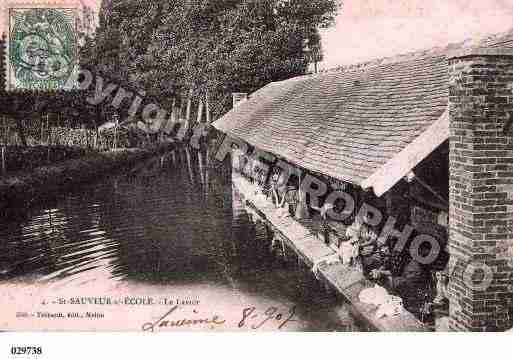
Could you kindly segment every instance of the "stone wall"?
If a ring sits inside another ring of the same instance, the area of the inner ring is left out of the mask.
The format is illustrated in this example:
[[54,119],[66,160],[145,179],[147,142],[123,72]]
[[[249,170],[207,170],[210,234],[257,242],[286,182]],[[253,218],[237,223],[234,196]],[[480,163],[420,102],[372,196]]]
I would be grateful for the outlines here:
[[451,258],[449,292],[450,298],[451,330],[488,331],[511,329],[513,289],[511,248],[513,237],[513,129],[507,130],[513,108],[513,55],[497,50],[475,49],[452,55],[449,62],[450,84],[450,94],[449,107],[451,120],[450,157],[450,232],[449,245]]

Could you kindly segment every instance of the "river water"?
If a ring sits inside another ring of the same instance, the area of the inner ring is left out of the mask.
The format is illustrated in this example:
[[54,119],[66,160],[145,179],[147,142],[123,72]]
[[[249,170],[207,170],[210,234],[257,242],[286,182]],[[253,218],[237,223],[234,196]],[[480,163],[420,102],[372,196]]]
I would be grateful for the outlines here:
[[[264,224],[253,222],[232,190],[228,168],[214,170],[209,166],[208,155],[182,148],[90,184],[81,186],[71,193],[46,201],[44,205],[34,209],[23,218],[0,224],[0,286],[3,317],[0,321],[1,329],[102,330],[138,330],[144,322],[157,320],[176,299],[183,306],[182,317],[218,315],[226,321],[223,325],[197,328],[183,327],[178,329],[329,331],[348,331],[357,329],[345,305],[319,285],[311,273],[293,260],[284,260],[283,253],[271,250]],[[71,298],[105,297],[120,302],[109,305],[88,303],[87,310],[100,314],[102,319],[85,319],[82,307],[73,304]],[[62,313],[65,317],[70,311],[77,312],[78,319],[39,318],[38,312]],[[153,298],[154,305],[131,301],[126,298]]]

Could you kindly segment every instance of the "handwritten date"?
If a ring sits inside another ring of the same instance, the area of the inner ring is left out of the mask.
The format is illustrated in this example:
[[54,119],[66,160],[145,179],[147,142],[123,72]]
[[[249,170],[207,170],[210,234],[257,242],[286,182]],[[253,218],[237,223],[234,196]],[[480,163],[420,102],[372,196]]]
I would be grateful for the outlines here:
[[249,325],[251,329],[259,329],[268,323],[279,323],[278,328],[280,330],[284,328],[288,324],[292,322],[298,322],[294,318],[296,311],[296,306],[290,308],[287,313],[283,314],[278,308],[274,307],[270,307],[262,313],[258,311],[256,307],[250,307],[243,309],[242,314],[242,318],[238,325],[239,328],[243,328]]

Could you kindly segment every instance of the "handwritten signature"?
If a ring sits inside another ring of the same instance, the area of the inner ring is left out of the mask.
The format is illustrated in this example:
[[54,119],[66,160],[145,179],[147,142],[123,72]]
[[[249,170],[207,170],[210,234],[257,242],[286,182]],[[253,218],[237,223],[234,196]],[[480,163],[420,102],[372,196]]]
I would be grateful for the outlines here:
[[[148,322],[142,325],[142,331],[149,331],[154,332],[155,328],[159,328],[188,327],[208,324],[213,325],[221,325],[226,322],[218,315],[214,315],[210,318],[192,319],[187,318],[176,320],[169,320],[169,318],[180,306],[174,306],[164,315],[155,322]],[[193,310],[194,315],[199,313],[195,310]]]
[[[278,330],[282,330],[288,324],[292,322],[298,322],[294,318],[296,314],[296,307],[294,306],[285,313],[282,313],[277,307],[268,307],[263,313],[258,311],[256,307],[248,307],[242,310],[242,315],[241,320],[237,323],[238,328],[250,328],[255,330],[261,328],[268,323],[274,323],[278,324]],[[142,330],[148,332],[153,332],[157,329],[168,328],[192,327],[204,325],[217,326],[222,326],[227,322],[221,316],[216,314],[201,318],[191,318],[171,319],[172,315],[176,315],[180,306],[174,306],[157,320],[153,322],[147,322],[142,325]],[[194,317],[198,315],[198,311],[193,310]]]

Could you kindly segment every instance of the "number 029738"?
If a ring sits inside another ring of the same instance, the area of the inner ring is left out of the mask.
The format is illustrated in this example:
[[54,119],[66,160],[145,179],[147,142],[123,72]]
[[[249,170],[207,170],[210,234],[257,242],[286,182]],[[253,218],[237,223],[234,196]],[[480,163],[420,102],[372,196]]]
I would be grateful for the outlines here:
[[11,355],[15,356],[18,355],[25,355],[25,356],[29,355],[35,356],[43,354],[43,351],[41,346],[12,346],[11,349]]

